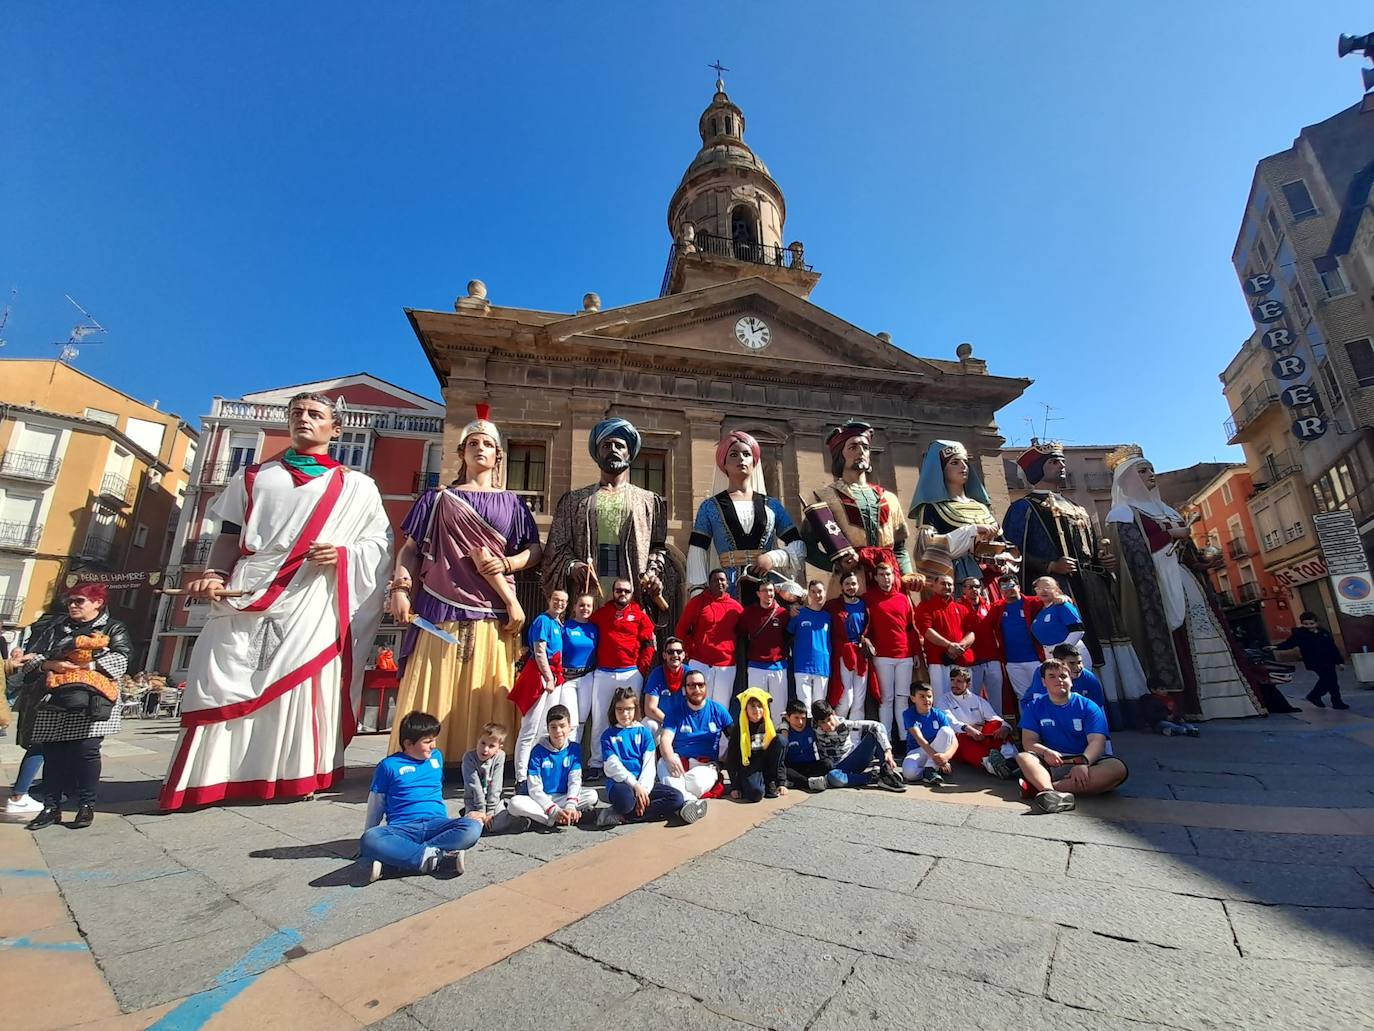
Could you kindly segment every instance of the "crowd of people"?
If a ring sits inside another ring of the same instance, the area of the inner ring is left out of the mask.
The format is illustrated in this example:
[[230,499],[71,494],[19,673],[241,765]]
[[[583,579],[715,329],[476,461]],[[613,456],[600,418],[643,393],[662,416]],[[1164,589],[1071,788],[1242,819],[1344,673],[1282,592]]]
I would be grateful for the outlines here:
[[[1100,540],[1087,513],[1063,497],[1064,453],[1056,444],[1034,444],[1018,461],[1034,491],[996,519],[976,461],[958,441],[932,442],[910,507],[872,479],[873,426],[850,420],[827,436],[833,478],[797,518],[763,490],[760,446],[746,431],[727,432],[716,451],[717,484],[698,508],[685,556],[668,542],[665,499],[629,482],[641,435],[625,418],[607,418],[591,429],[587,445],[601,478],[560,498],[545,541],[523,499],[503,487],[504,442],[484,405],[458,435],[459,469],[453,483],[420,496],[395,543],[374,482],[328,456],[341,427],[335,399],[303,393],[287,406],[291,446],[281,456],[237,472],[207,514],[220,525],[206,566],[182,587],[212,605],[193,652],[181,704],[181,730],[159,800],[166,811],[232,800],[307,797],[338,782],[356,718],[360,677],[384,610],[409,627],[400,650],[400,689],[390,755],[375,770],[361,851],[373,862],[402,869],[453,869],[482,833],[612,827],[635,821],[697,821],[713,798],[755,802],[794,790],[938,788],[956,767],[1019,784],[1025,799],[1045,814],[1073,809],[1075,795],[1110,791],[1128,776],[1110,733],[1167,708],[1171,733],[1197,719],[1262,713],[1264,685],[1220,625],[1193,612],[1206,565],[1189,543],[1185,520],[1157,498],[1152,470],[1137,448],[1116,456],[1117,541]],[[31,828],[60,822],[65,799],[77,804],[77,825],[89,825],[102,733],[99,681],[125,674],[128,633],[105,613],[95,584],[71,590],[69,617],[6,664],[34,685],[36,726],[50,724],[63,676],[85,683],[87,708],[33,737],[54,776]],[[531,618],[518,602],[514,576],[524,569],[539,577],[548,606]],[[450,821],[441,799],[444,768],[462,769],[466,814]],[[1122,614],[1123,562],[1142,596]],[[515,792],[504,790],[509,745]],[[96,647],[68,650],[67,637]]]

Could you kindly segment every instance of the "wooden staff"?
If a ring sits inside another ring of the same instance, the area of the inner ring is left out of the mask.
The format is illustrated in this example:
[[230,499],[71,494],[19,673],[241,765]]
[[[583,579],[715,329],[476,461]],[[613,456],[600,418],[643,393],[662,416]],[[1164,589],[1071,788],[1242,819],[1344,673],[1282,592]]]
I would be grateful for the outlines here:
[[[242,597],[251,592],[241,591],[216,591],[209,596],[215,600]],[[158,591],[162,595],[175,597],[187,595],[189,592],[184,589],[176,588],[165,588]]]

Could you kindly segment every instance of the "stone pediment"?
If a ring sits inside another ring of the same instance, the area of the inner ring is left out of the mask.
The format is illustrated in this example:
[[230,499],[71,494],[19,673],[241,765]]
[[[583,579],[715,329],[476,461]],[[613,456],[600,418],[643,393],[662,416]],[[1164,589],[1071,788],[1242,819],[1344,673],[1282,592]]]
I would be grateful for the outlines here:
[[[775,376],[789,367],[797,371],[860,368],[919,377],[939,375],[940,369],[761,278],[750,278],[567,319],[547,326],[550,343],[592,347],[614,340],[645,346],[658,361],[671,360],[675,351],[684,361],[695,362],[708,355],[719,364],[754,366]],[[747,315],[760,319],[769,327],[769,344],[757,351],[743,346],[736,335],[736,322]]]

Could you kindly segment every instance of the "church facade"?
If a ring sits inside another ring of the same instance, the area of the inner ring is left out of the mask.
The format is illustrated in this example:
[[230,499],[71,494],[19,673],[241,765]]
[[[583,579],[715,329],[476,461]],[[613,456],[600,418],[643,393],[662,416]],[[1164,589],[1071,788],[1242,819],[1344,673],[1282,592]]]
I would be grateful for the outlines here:
[[905,506],[913,493],[924,450],[933,438],[960,439],[981,461],[998,516],[1007,506],[995,413],[1023,393],[1030,380],[992,375],[965,343],[951,359],[916,357],[809,300],[820,276],[807,265],[803,244],[785,241],[786,199],[765,165],[744,141],[745,118],[718,80],[714,97],[700,118],[701,147],[671,198],[667,214],[672,243],[660,297],[603,311],[596,295],[587,294],[582,311],[568,314],[496,305],[476,279],[451,311],[406,310],[408,318],[438,377],[447,409],[442,477],[457,473],[457,436],[479,402],[486,402],[506,438],[506,486],[523,494],[544,531],[560,494],[599,479],[586,445],[591,426],[610,415],[625,417],[643,433],[643,449],[632,470],[632,481],[667,498],[670,538],[684,554],[696,507],[712,490],[715,444],[729,429],[746,429],[762,444],[765,485],[798,518],[813,489],[831,480],[825,437],[831,427],[855,417],[875,425],[873,480],[897,492]]

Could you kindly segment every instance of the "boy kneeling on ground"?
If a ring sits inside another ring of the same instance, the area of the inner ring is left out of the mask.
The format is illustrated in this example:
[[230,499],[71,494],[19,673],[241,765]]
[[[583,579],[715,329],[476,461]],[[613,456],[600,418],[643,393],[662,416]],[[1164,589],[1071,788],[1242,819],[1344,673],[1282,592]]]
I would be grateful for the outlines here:
[[[1032,701],[1021,714],[1022,750],[1016,758],[1022,773],[1022,795],[1034,794],[1034,806],[1044,813],[1057,813],[1075,808],[1075,794],[1100,794],[1113,790],[1128,778],[1127,766],[1117,757],[1105,755],[1108,728],[1105,713],[1095,702],[1071,690],[1072,678],[1066,663],[1054,658],[1042,663],[1041,675],[1047,694]],[[1055,785],[1069,790],[1055,790]]]
[[359,849],[361,858],[369,867],[369,883],[382,875],[384,865],[395,870],[454,876],[464,872],[464,851],[474,846],[482,834],[483,823],[470,817],[450,818],[442,796],[443,754],[435,747],[441,722],[429,713],[413,711],[403,717],[398,731],[402,750],[383,759],[376,767],[370,789],[365,826]]

